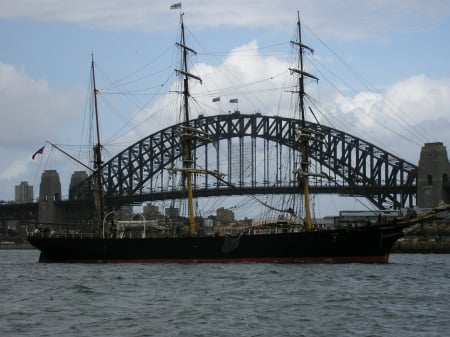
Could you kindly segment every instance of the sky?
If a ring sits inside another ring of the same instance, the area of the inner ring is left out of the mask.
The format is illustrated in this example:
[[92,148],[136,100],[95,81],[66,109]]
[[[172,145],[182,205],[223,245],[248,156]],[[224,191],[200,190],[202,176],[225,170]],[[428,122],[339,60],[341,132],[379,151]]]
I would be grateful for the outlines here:
[[[187,0],[182,2],[188,45],[197,51],[189,65],[202,80],[191,87],[195,103],[193,114],[213,115],[238,109],[243,113],[260,112],[265,115],[288,115],[285,100],[291,55],[290,40],[295,39],[297,11],[301,18],[304,43],[315,49],[306,66],[320,80],[310,88],[320,122],[368,141],[414,164],[418,163],[421,148],[425,142],[441,142],[450,146],[450,0],[400,0],[392,1],[330,0],[240,1]],[[86,162],[85,139],[87,135],[91,57],[95,62],[102,136],[107,159],[140,139],[177,122],[177,109],[168,103],[174,100],[176,88],[172,85],[178,60],[175,43],[179,38],[180,10],[168,9],[176,1],[120,0],[2,0],[0,6],[0,200],[14,200],[14,186],[25,180],[35,187],[35,198],[43,169],[57,169],[62,156],[47,143],[43,154],[31,159],[32,154],[48,141],[57,144],[66,151]],[[62,179],[63,196],[69,191],[67,173]],[[239,98],[238,106],[228,103],[233,98]],[[211,103],[213,97],[221,97],[220,103]],[[71,172],[81,167],[66,167]]]

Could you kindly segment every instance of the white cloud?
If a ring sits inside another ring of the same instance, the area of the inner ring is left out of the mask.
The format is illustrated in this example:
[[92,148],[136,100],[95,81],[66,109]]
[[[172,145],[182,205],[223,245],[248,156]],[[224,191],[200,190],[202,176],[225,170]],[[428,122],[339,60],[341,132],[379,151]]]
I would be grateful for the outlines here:
[[[335,123],[335,127],[386,148],[392,148],[395,153],[415,163],[418,158],[418,149],[405,139],[398,140],[398,134],[413,139],[418,147],[426,140],[419,134],[424,132],[428,140],[450,142],[448,135],[450,103],[450,79],[435,80],[425,76],[415,76],[389,86],[383,93],[361,92],[351,97],[322,96],[324,110]],[[0,177],[0,186],[12,186],[27,177],[34,177],[29,164],[31,154],[47,139],[54,140],[58,138],[66,140],[69,135],[58,131],[77,120],[73,116],[80,116],[81,101],[85,98],[81,90],[56,91],[44,79],[32,79],[22,70],[7,64],[0,64],[0,107],[3,119],[0,125],[0,166],[2,170]],[[239,98],[239,109],[244,112],[252,113],[256,111],[269,115],[286,114],[288,103],[279,103],[280,96],[287,97],[288,93],[281,93],[287,82],[287,64],[282,60],[272,56],[264,56],[259,53],[257,40],[232,50],[223,62],[216,66],[205,63],[197,64],[194,69],[203,80],[203,86],[193,86],[193,96],[197,97],[200,104],[197,113],[216,114],[218,106],[211,103],[212,97],[222,96],[222,110],[226,111],[232,108],[227,102],[231,98]],[[31,1],[19,0],[0,2],[0,18],[31,18],[44,21],[60,21],[104,29],[164,29],[165,24],[173,26],[163,20],[177,14],[168,12],[168,2],[128,1],[124,9],[123,1]],[[307,1],[302,4],[302,16],[315,31],[350,39],[358,38],[402,25],[409,19],[421,15],[423,20],[448,13],[442,2],[398,1],[390,4],[389,10],[382,11],[388,15],[380,20],[380,10],[388,5],[387,0],[361,5],[359,1],[329,1],[319,3]],[[184,1],[183,5],[189,14],[190,26],[239,25],[268,26],[290,30],[298,2],[287,1],[275,6],[270,6],[271,15],[267,15],[269,1],[215,3],[203,1]],[[161,119],[161,115],[177,114],[176,107],[169,105],[174,93],[155,101],[151,108],[138,112],[134,121],[140,127],[133,129],[122,141],[130,143],[173,123],[174,119],[166,118],[165,125],[154,122]],[[333,10],[342,5],[350,9],[337,18]],[[319,13],[322,8],[325,14]]]
[[[362,91],[352,96],[345,96],[341,93],[326,91],[326,95],[322,95],[321,100],[322,111],[316,113],[322,123],[356,136],[383,148],[413,163],[417,163],[420,148],[425,142],[434,141],[450,142],[448,131],[450,120],[450,79],[432,79],[423,75],[417,75],[403,80],[387,87],[381,92]],[[222,63],[216,66],[203,63],[194,66],[194,72],[203,79],[203,86],[194,85],[191,91],[196,100],[196,114],[214,115],[221,112],[225,113],[235,107],[227,102],[232,98],[239,98],[239,110],[244,113],[260,112],[267,115],[281,115],[292,117],[292,104],[289,100],[291,96],[287,89],[289,75],[287,69],[289,65],[284,61],[272,56],[266,56],[259,54],[257,41],[252,42],[234,49]],[[167,111],[166,119],[170,114],[177,115],[177,106],[168,107],[175,94],[170,94],[171,98],[163,97],[153,107],[139,115],[139,128],[132,131],[135,140],[148,135],[150,130],[156,131],[160,129],[149,116],[155,116],[161,111]],[[211,103],[212,98],[221,96],[221,104]],[[168,126],[176,122],[174,118],[166,121]]]
[[404,113],[404,118],[413,123],[418,123],[431,119],[436,119],[441,117],[449,119],[450,117],[449,111],[450,101],[450,79],[431,79],[423,75],[417,75],[402,81],[391,87],[386,93],[386,99],[394,104],[393,109]]
[[336,127],[353,135],[375,144],[416,164],[418,160],[420,148],[425,142],[440,141],[449,144],[450,140],[448,132],[450,125],[450,79],[433,79],[420,75],[405,79],[390,86],[382,93],[361,92],[351,97],[339,94],[324,102],[324,110],[332,112],[328,118]]
[[[288,75],[286,63],[272,56],[263,56],[259,54],[257,42],[253,41],[231,51],[224,61],[216,66],[205,63],[196,63],[191,72],[202,79],[202,85],[195,81],[190,84],[190,92],[193,98],[191,108],[191,118],[196,118],[199,114],[208,115],[213,115],[230,111],[238,107],[243,113],[253,113],[259,111],[264,114],[278,114],[280,109],[278,100],[283,81]],[[179,87],[181,83],[177,82],[167,91],[171,92],[157,99],[150,108],[136,112],[133,121],[134,128],[125,135],[119,139],[115,139],[114,142],[130,144],[154,132],[179,122],[181,98],[175,93],[183,90]],[[239,105],[230,104],[228,100],[238,98]],[[220,97],[220,103],[213,103],[212,98]],[[275,77],[284,72],[284,77]]]
[[46,140],[51,138],[45,138],[47,133],[48,136],[57,134],[57,128],[72,122],[79,107],[74,106],[74,102],[80,102],[83,94],[81,90],[65,92],[58,92],[49,87],[48,83],[44,80],[30,78],[23,70],[20,70],[11,65],[0,63],[0,109],[2,112],[2,122],[0,125],[0,143],[5,147],[26,147],[37,143],[39,144]]
[[[32,162],[31,155],[44,144],[46,140],[57,142],[62,139],[67,140],[71,138],[66,128],[68,126],[73,127],[76,119],[80,112],[81,103],[85,95],[81,89],[76,89],[63,92],[59,92],[51,88],[45,80],[31,78],[23,71],[11,65],[0,63],[0,111],[2,111],[2,121],[0,125],[0,166],[2,170],[0,177],[0,186],[9,186],[8,190],[3,190],[0,199],[11,199],[13,195],[13,185],[23,180],[33,180],[36,176],[35,170],[39,164],[38,160]],[[46,152],[50,150],[46,147]]]
[[[264,93],[269,91],[273,92],[281,88],[283,78],[276,75],[285,74],[284,80],[288,74],[288,64],[281,60],[271,56],[266,56],[260,55],[257,42],[253,41],[231,51],[228,56],[221,65],[213,68],[203,66],[198,69],[204,79],[206,90],[218,94],[216,95],[212,94],[203,101],[206,106],[213,96],[223,96],[222,107],[226,111],[232,107],[227,103],[229,99],[238,98],[239,102],[239,108],[243,111],[251,112],[260,111],[269,114],[275,114],[276,112],[274,101],[278,98]],[[204,90],[204,88],[198,88]]]
[[[428,29],[429,19],[442,18],[450,13],[450,8],[445,0],[433,0],[425,1],[417,0],[362,2],[358,0],[333,0],[311,1],[287,0],[275,5],[272,0],[245,1],[237,0],[222,1],[186,0],[183,4],[183,10],[188,15],[191,28],[203,28],[225,26],[256,27],[272,27],[279,30],[291,31],[291,26],[285,23],[293,21],[298,9],[304,21],[322,36],[332,36],[342,39],[358,39],[383,35],[394,30],[411,30],[414,23],[421,22],[422,29]],[[29,18],[40,21],[64,22],[87,27],[109,30],[123,29],[147,31],[159,31],[173,28],[172,20],[166,20],[172,17],[179,11],[169,11],[170,2],[162,1],[133,0],[125,2],[121,0],[102,0],[90,1],[68,0],[64,1],[56,0],[35,1],[31,0],[8,0],[0,2],[0,18]]]

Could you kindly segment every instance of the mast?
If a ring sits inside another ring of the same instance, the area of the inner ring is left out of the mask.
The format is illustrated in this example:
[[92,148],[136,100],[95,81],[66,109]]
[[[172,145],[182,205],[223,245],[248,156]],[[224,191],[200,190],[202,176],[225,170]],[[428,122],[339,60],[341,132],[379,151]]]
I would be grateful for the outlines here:
[[290,41],[299,48],[298,57],[299,64],[298,65],[299,69],[289,68],[290,72],[298,74],[298,86],[299,90],[297,91],[299,98],[299,111],[301,115],[300,135],[301,166],[298,172],[301,179],[301,184],[303,188],[305,215],[305,224],[307,231],[312,229],[309,189],[309,161],[308,150],[309,140],[311,137],[311,132],[306,128],[305,109],[304,99],[305,95],[305,90],[304,86],[305,78],[309,78],[318,80],[318,78],[304,71],[303,56],[304,50],[309,50],[312,54],[314,50],[302,43],[300,16],[298,11],[298,19],[297,23],[298,33],[298,41]]
[[183,91],[184,125],[185,127],[182,133],[181,140],[183,148],[183,172],[185,179],[187,193],[189,224],[189,232],[190,236],[195,236],[196,232],[192,182],[192,173],[196,171],[193,167],[192,150],[192,138],[194,137],[193,132],[189,126],[190,117],[189,116],[189,99],[190,95],[189,88],[189,79],[192,78],[201,82],[201,78],[189,73],[187,62],[189,52],[196,54],[194,50],[186,46],[185,41],[185,34],[183,18],[183,13],[180,14],[181,30],[181,42],[176,44],[182,49],[182,69],[175,71],[183,76]]
[[[98,92],[96,87],[95,74],[94,59],[92,54],[91,68],[92,74],[93,93],[94,103],[94,110],[96,126],[96,137],[97,143],[93,146],[94,158],[94,168],[95,172],[94,191],[94,200],[98,215],[99,223],[99,231],[103,227],[104,213],[104,197],[103,184],[102,163],[103,165],[101,152],[102,146],[100,140],[100,131],[99,122],[98,105],[97,96]],[[103,232],[103,238],[106,233]]]

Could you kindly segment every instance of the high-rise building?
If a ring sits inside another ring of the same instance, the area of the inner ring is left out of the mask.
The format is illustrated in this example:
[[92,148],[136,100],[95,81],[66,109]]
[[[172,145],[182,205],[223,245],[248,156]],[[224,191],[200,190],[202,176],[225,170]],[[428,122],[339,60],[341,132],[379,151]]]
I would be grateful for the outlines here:
[[179,217],[180,215],[180,209],[175,207],[169,207],[165,208],[165,216],[168,217]]
[[216,219],[221,222],[224,223],[229,223],[233,221],[234,221],[234,212],[228,209],[223,208],[225,207],[221,207],[216,210],[217,214]]
[[15,202],[18,203],[32,203],[33,201],[33,186],[29,185],[27,181],[22,181],[20,184],[15,186]]
[[149,203],[143,207],[143,213],[147,220],[148,219],[157,219],[160,214],[159,211],[158,206],[154,205],[153,205],[150,203]]

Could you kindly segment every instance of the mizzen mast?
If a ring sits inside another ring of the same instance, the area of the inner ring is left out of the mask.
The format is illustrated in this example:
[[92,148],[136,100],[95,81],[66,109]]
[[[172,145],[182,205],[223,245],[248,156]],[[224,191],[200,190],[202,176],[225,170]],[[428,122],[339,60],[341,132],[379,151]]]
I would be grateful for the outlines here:
[[309,158],[308,154],[309,140],[311,137],[311,131],[307,129],[305,115],[305,78],[308,78],[318,80],[318,78],[308,73],[304,69],[303,54],[305,50],[313,53],[313,49],[303,44],[302,41],[300,17],[299,12],[297,24],[298,32],[298,41],[291,41],[292,44],[298,47],[298,68],[289,68],[290,72],[298,75],[298,91],[296,91],[299,97],[299,108],[301,124],[298,133],[299,131],[300,142],[301,162],[300,169],[296,172],[301,180],[301,184],[303,188],[305,215],[305,226],[307,230],[311,230],[312,226],[309,189]]
[[[102,158],[102,147],[101,142],[99,121],[98,106],[98,102],[97,97],[98,91],[96,87],[94,59],[92,54],[91,70],[92,74],[92,81],[93,89],[94,111],[96,127],[96,143],[93,148],[94,156],[94,171],[95,169],[94,178],[94,200],[98,215],[99,223],[99,231],[103,227],[104,213],[104,201],[103,180],[103,176],[102,167],[103,163]],[[103,236],[105,234],[103,231]]]

